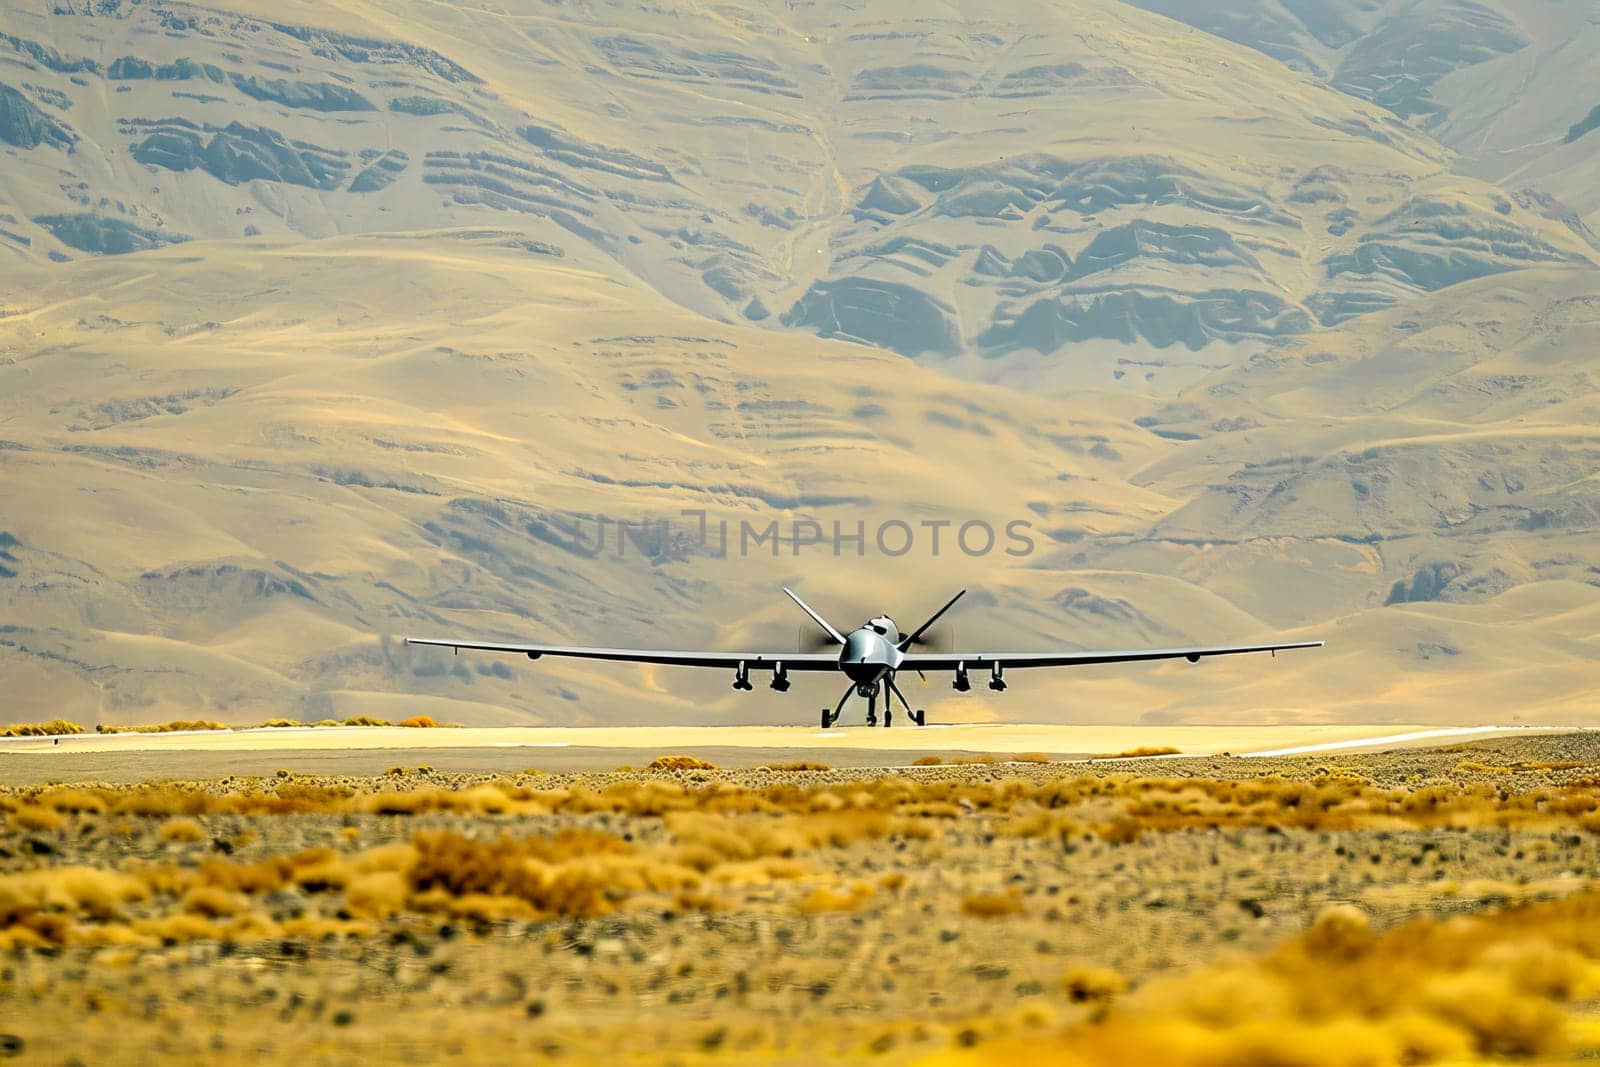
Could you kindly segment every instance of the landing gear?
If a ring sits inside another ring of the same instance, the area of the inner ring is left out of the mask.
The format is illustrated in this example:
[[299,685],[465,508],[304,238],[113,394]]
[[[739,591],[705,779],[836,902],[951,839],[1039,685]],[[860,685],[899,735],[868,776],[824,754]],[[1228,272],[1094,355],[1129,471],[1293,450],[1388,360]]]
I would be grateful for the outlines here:
[[825,706],[821,711],[821,728],[826,729],[830,728],[839,720],[844,705],[854,689],[853,685],[847,688],[830,715],[829,711]]
[[820,728],[828,729],[837,724],[842,714],[843,707],[852,694],[866,697],[868,704],[865,720],[865,726],[876,727],[880,725],[877,712],[877,702],[881,693],[884,703],[882,726],[888,728],[893,726],[893,700],[898,699],[911,722],[919,726],[925,725],[925,710],[912,708],[891,675],[885,675],[880,683],[852,684],[841,697],[835,708],[831,711],[825,707],[820,711]]
[[[886,685],[891,695],[898,698],[906,711],[907,715],[914,724],[921,726],[925,724],[925,711],[921,709],[913,710],[895,682],[894,677],[891,675],[886,678]],[[889,705],[886,700],[886,707],[885,726],[890,725]]]

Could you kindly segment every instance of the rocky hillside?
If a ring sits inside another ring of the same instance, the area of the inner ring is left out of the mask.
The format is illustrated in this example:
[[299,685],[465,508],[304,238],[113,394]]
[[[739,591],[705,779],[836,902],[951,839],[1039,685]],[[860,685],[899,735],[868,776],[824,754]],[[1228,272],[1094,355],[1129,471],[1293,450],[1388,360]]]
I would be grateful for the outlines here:
[[[846,614],[889,606],[907,618],[955,582],[979,586],[965,635],[993,643],[1098,645],[1239,638],[1287,628],[1337,636],[1340,649],[1303,662],[1040,679],[1029,717],[1281,715],[1382,719],[1575,715],[1596,676],[1598,462],[1593,354],[1600,308],[1600,103],[1569,88],[1594,83],[1599,25],[1580,5],[1530,0],[1230,0],[961,5],[668,5],[639,10],[549,5],[19,0],[0,14],[0,239],[6,279],[0,315],[0,662],[22,706],[109,722],[205,709],[227,716],[424,707],[459,720],[621,721],[642,703],[707,717],[747,716],[717,681],[410,655],[382,636],[424,629],[593,640],[793,644],[796,621],[771,594],[798,580]],[[678,517],[688,509],[739,522],[1029,521],[1039,546],[1024,556],[771,554],[720,560],[692,539],[591,559],[562,537],[578,521]],[[944,714],[1017,713],[964,701]]]

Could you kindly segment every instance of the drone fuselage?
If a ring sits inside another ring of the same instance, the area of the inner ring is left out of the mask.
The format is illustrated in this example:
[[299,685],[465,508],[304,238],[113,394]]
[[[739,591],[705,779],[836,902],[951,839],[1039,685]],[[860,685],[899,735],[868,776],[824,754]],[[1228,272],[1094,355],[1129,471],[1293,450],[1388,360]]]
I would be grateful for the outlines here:
[[865,696],[869,690],[874,693],[883,677],[899,668],[905,656],[899,647],[900,636],[893,622],[885,615],[870,620],[847,635],[839,657],[840,668]]

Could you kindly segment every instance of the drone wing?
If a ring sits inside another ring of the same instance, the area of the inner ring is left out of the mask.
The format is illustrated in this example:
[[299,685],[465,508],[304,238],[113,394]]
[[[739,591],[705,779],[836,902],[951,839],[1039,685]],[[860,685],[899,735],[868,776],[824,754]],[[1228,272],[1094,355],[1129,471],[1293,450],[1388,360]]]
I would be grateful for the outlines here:
[[733,652],[627,649],[512,643],[477,642],[462,640],[406,637],[407,645],[430,646],[525,655],[532,660],[547,656],[694,667],[737,669],[741,664],[750,669],[773,667],[780,664],[788,671],[824,671],[838,668],[837,653]]
[[1321,647],[1322,641],[1271,644],[1118,651],[1044,652],[1017,652],[907,653],[901,666],[906,669],[925,671],[954,670],[963,665],[970,670],[998,666],[1005,668],[1061,667],[1185,658],[1192,662],[1207,657]]

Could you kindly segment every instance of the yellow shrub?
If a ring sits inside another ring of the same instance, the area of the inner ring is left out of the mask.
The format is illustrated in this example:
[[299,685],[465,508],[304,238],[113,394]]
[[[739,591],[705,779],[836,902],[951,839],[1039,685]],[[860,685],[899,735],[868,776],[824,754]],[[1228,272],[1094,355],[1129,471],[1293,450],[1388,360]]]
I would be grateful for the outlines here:
[[372,870],[355,875],[346,888],[346,899],[352,912],[357,915],[377,919],[387,919],[405,909],[409,893],[409,885],[405,875],[395,870]]
[[10,814],[10,821],[13,826],[21,830],[36,832],[53,832],[60,829],[66,820],[57,810],[34,804],[24,804]]
[[961,909],[964,914],[980,918],[1001,918],[1013,916],[1023,912],[1025,908],[1020,895],[1014,892],[999,894],[974,894],[964,897],[961,904]]
[[1172,746],[1140,746],[1113,754],[1091,757],[1098,759],[1126,759],[1176,755],[1180,750]]
[[873,887],[865,883],[857,883],[847,890],[843,890],[825,886],[819,886],[811,890],[797,905],[797,909],[803,914],[816,914],[830,912],[852,912],[858,910],[873,894]]
[[213,918],[225,918],[239,913],[250,908],[249,899],[242,894],[213,886],[200,886],[188,891],[183,900],[183,909],[188,912]]
[[38,803],[59,812],[99,814],[106,812],[107,804],[98,794],[79,789],[69,788],[56,788],[41,793],[37,799]]
[[649,763],[646,769],[652,771],[689,770],[717,770],[715,765],[699,758],[685,755],[668,755],[658,757]]
[[163,841],[178,843],[196,843],[206,840],[208,836],[204,828],[192,818],[175,818],[164,823],[160,831],[160,836]]
[[25,724],[13,724],[0,729],[0,736],[9,737],[42,736],[59,736],[81,734],[85,732],[84,728],[77,723],[62,719],[56,719],[45,723]]

